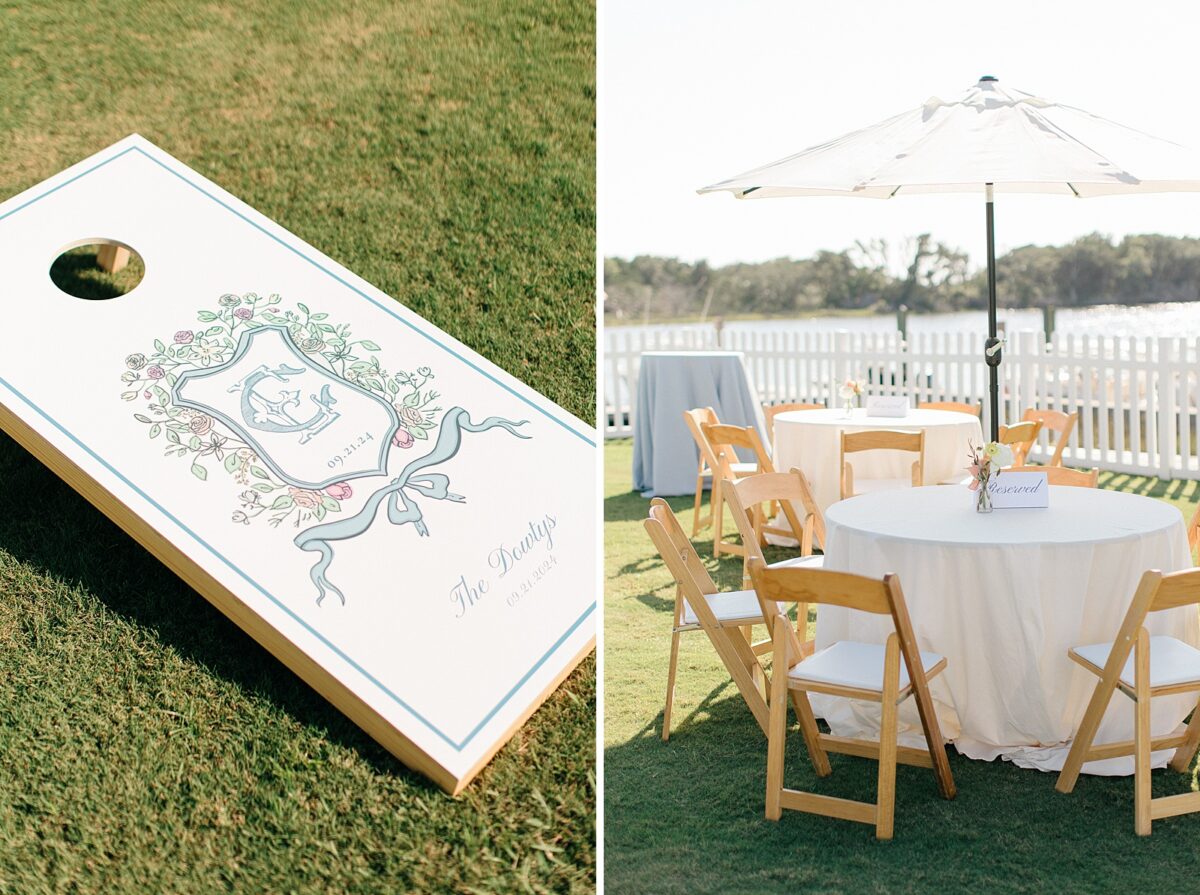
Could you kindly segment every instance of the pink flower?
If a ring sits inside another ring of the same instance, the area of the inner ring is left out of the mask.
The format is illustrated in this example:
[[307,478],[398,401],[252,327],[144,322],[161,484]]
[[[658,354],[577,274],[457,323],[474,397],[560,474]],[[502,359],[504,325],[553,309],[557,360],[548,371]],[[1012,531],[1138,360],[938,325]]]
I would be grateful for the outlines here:
[[353,493],[351,486],[345,482],[340,482],[329,486],[325,489],[325,493],[329,496],[339,501],[347,499],[351,497]]
[[293,487],[289,487],[289,494],[293,499],[296,506],[305,509],[312,509],[316,507],[320,504],[320,495],[314,492]]
[[392,442],[395,446],[404,449],[412,447],[415,442],[414,436],[407,430],[402,428],[397,430],[393,437]]
[[176,344],[190,344],[194,338],[194,333],[190,330],[182,330],[175,333],[173,339]]
[[234,310],[234,316],[243,320],[249,319],[253,316],[253,312],[248,308],[241,307]]
[[156,380],[164,378],[165,372],[161,366],[157,365],[152,365],[146,369],[146,375],[148,378]]

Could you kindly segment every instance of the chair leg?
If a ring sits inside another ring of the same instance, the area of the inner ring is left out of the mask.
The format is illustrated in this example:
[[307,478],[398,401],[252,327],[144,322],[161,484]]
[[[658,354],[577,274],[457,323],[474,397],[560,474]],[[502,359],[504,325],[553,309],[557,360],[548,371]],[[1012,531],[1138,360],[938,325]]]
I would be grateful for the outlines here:
[[800,728],[816,775],[820,777],[829,776],[832,772],[827,753],[820,741],[820,733],[806,691],[790,690],[792,701],[798,720]]
[[698,470],[694,506],[692,537],[696,536],[703,527],[703,520],[701,516],[701,511],[704,486],[704,460],[701,458]]
[[661,737],[664,742],[669,741],[671,715],[674,695],[680,638],[680,633],[676,630],[672,635],[665,706],[664,710],[662,732]]
[[1169,764],[1172,769],[1178,772],[1186,772],[1190,767],[1198,747],[1200,747],[1200,702],[1193,710],[1191,719],[1185,733],[1186,739],[1176,750]]
[[1073,791],[1086,755],[1091,748],[1094,738],[1114,691],[1112,686],[1101,679],[1097,683],[1082,720],[1073,740],[1067,757],[1055,785],[1057,792],[1068,793]]
[[786,726],[787,712],[786,682],[787,678],[786,669],[776,669],[772,676],[771,695],[769,710],[765,817],[770,820],[779,820],[782,814],[781,803],[785,757]]
[[897,746],[897,707],[899,672],[899,639],[893,634],[888,640],[885,657],[883,691],[882,695],[876,818],[876,838],[882,840],[889,840],[893,837]]
[[720,556],[723,543],[723,529],[724,503],[721,482],[718,476],[714,472],[712,488],[710,493],[711,515],[711,522],[714,534],[713,555],[715,559]]
[[1139,631],[1135,649],[1135,829],[1138,836],[1151,835],[1151,777],[1150,770],[1151,748],[1149,677],[1149,640],[1147,630],[1143,627]]

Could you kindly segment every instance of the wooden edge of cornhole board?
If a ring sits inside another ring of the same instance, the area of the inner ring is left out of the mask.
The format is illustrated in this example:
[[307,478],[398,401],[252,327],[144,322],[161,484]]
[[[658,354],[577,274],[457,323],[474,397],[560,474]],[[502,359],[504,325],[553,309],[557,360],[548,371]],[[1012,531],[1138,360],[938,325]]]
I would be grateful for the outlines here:
[[[552,679],[535,695],[529,698],[522,710],[465,771],[454,773],[422,749],[344,682],[297,646],[175,544],[102,485],[0,399],[0,428],[148,551],[405,765],[429,778],[447,793],[457,796],[596,646],[594,600],[575,624],[588,623],[591,634],[578,650],[560,664]],[[338,277],[378,292],[366,282],[142,138],[136,133],[0,204],[0,220],[87,172],[100,160],[133,146],[170,160],[221,197],[219,201],[235,203],[238,216],[254,215],[256,227],[262,222],[304,248]],[[595,448],[596,430],[532,390],[433,325],[404,308],[408,315],[439,336],[451,350],[464,353],[477,368],[504,378],[510,391],[526,393],[556,411],[560,424]],[[128,258],[120,253],[105,253],[105,269],[119,269]],[[80,244],[96,243],[126,248],[114,239],[85,239]]]

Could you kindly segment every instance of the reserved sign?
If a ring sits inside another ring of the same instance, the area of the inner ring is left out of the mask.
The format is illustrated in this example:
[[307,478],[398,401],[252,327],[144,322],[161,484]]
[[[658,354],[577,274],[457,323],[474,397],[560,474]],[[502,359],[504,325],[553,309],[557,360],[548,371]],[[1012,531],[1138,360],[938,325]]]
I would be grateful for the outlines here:
[[866,415],[870,417],[905,417],[910,409],[907,396],[867,396],[865,405]]
[[1002,472],[989,481],[988,489],[992,497],[993,508],[1044,508],[1049,506],[1049,491],[1047,475],[1041,472]]

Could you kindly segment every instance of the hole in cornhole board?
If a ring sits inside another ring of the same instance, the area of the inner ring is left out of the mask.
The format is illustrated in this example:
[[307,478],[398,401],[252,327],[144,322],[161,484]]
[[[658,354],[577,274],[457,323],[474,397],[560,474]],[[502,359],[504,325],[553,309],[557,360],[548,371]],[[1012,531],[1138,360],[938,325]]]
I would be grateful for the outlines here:
[[105,300],[119,297],[133,291],[143,279],[145,270],[143,260],[138,252],[124,243],[112,239],[90,238],[73,242],[63,248],[50,266],[49,277],[59,290],[73,297],[88,300]]

